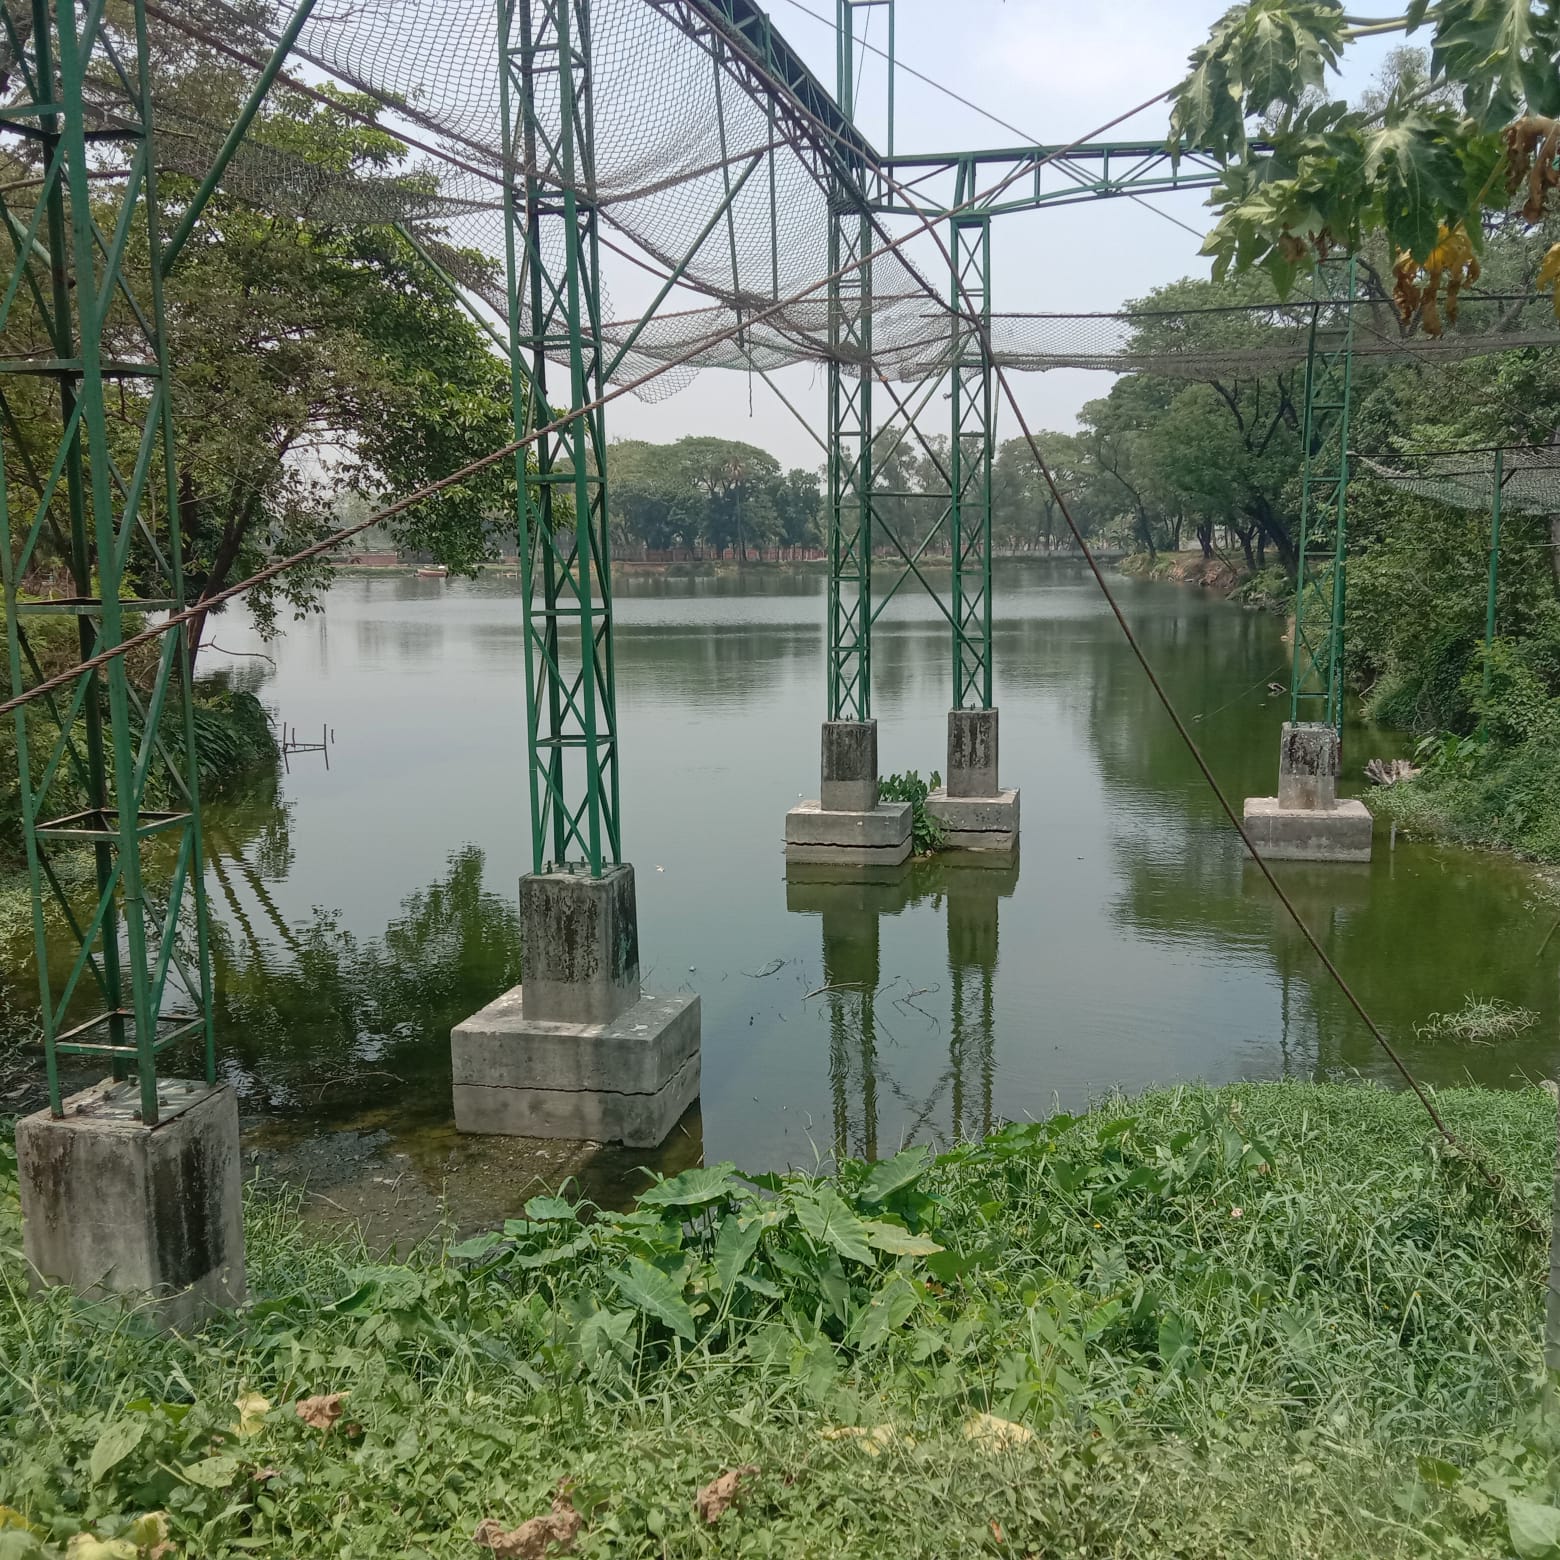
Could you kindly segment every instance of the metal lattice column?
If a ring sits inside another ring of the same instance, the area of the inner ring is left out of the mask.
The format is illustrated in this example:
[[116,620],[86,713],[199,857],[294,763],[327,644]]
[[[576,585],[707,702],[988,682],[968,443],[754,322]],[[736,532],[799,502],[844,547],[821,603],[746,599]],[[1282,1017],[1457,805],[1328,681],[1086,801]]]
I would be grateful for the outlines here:
[[1344,714],[1344,617],[1346,598],[1346,558],[1356,265],[1353,255],[1321,263],[1316,278],[1318,301],[1312,313],[1305,385],[1301,522],[1296,564],[1297,586],[1291,688],[1291,721],[1330,724],[1341,734]]
[[[846,147],[837,147],[830,213],[828,311],[830,358],[828,369],[828,718],[861,721],[870,719],[871,560],[873,535],[872,294],[871,264],[856,264],[872,252],[872,219],[862,191],[863,168]],[[855,66],[851,0],[837,0],[837,99],[847,119],[853,114]]]
[[[29,627],[51,616],[74,619],[82,658],[121,644],[136,614],[183,609],[185,595],[176,499],[169,366],[163,327],[162,247],[145,13],[139,0],[106,24],[100,7],[34,0],[25,42],[8,9],[3,23],[17,93],[0,129],[33,141],[43,181],[31,206],[0,205],[12,259],[0,313],[0,410],[16,440],[13,466],[0,470],[0,544],[11,690],[22,693],[44,676]],[[104,1058],[117,1078],[136,1078],[142,1120],[158,1121],[157,1057],[173,1043],[193,1039],[204,1045],[206,1081],[215,1081],[209,950],[187,632],[164,634],[155,666],[132,669],[122,657],[78,678],[68,692],[16,711],[23,835],[31,879],[47,1073],[52,1110],[61,1112],[60,1059],[70,1055]],[[30,458],[24,429],[28,381],[50,385],[60,421],[41,462]],[[96,859],[90,909],[61,882],[58,852],[88,846]],[[28,587],[50,553],[69,568],[70,599],[30,600]],[[117,159],[119,207],[94,207],[91,180],[106,158]],[[68,933],[63,946],[49,937],[44,908],[52,898]]]
[[988,341],[991,294],[991,237],[989,217],[982,215],[950,220],[951,304],[954,336],[951,375],[952,433],[950,455],[950,532],[952,567],[953,657],[953,709],[992,707],[991,521],[993,404]]
[[[525,628],[526,714],[534,871],[577,865],[598,877],[621,857],[605,426],[599,406],[533,445],[534,469],[517,453],[514,473]],[[551,421],[550,360],[568,362],[568,405],[580,409],[599,399],[604,388],[589,0],[499,0],[500,95],[505,161],[506,256],[514,418],[517,437]]]

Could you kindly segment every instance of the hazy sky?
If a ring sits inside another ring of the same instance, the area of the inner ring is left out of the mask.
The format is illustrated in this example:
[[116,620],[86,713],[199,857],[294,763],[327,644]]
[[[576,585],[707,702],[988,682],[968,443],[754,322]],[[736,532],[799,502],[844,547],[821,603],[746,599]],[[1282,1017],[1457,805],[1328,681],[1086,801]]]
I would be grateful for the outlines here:
[[[1119,113],[1172,86],[1184,74],[1186,58],[1227,6],[1227,0],[1115,0],[1109,7],[1063,0],[898,0],[896,30],[897,58],[1024,130],[1024,140],[1055,143],[1087,135]],[[1185,274],[1205,274],[1208,262],[1197,254],[1207,217],[1201,191],[1156,198],[1155,206],[1197,230],[1196,235],[1135,201],[1119,198],[1005,216],[993,226],[993,306],[1000,311],[1105,311]],[[819,449],[759,378],[745,374],[707,369],[692,386],[656,405],[622,397],[608,411],[610,436],[671,440],[691,431],[743,439],[767,448],[787,464],[818,466]],[[1014,145],[1019,137],[901,72],[896,83],[896,152]],[[1109,390],[1106,374],[1064,371],[1017,376],[1015,384],[1028,416],[1039,426],[1069,428],[1081,402]],[[770,0],[771,17],[831,91],[834,72],[833,0]],[[821,432],[824,410],[821,367],[797,366],[776,377],[787,395]],[[883,146],[883,60],[867,57],[858,120],[875,144]],[[1162,104],[1107,133],[1110,139],[1163,136],[1168,113]],[[1362,47],[1341,90],[1351,97],[1374,70],[1392,41]],[[858,12],[871,42],[886,43],[883,11]],[[628,305],[631,283],[613,290]]]

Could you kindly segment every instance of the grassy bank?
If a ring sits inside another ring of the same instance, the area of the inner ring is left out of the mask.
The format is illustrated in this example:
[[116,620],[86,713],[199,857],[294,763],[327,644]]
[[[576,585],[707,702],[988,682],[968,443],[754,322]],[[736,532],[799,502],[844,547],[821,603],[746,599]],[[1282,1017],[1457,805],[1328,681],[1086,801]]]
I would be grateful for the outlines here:
[[541,1197],[507,1231],[389,1265],[302,1237],[285,1197],[255,1190],[248,1214],[253,1307],[191,1339],[149,1339],[60,1295],[25,1300],[13,1188],[0,1190],[0,1499],[30,1525],[0,1535],[5,1560],[52,1554],[86,1530],[122,1545],[74,1555],[160,1556],[453,1556],[542,1552],[549,1531],[581,1555],[1550,1555],[1560,1534],[1555,1458],[1536,1418],[1544,1251],[1531,1226],[1546,1217],[1555,1110],[1542,1092],[1445,1094],[1446,1116],[1507,1170],[1510,1189],[1497,1201],[1462,1160],[1436,1154],[1412,1100],[1365,1088],[1254,1085],[1154,1094],[1082,1118],[1018,1127],[928,1164],[914,1153],[828,1181],[741,1182],[721,1166],[651,1188],[636,1212],[581,1221],[567,1202]]

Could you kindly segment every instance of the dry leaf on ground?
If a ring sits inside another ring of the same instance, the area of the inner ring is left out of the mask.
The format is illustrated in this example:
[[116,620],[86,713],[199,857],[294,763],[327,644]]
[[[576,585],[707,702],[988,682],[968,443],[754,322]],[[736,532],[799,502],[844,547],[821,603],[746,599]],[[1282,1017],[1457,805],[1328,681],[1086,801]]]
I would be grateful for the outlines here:
[[1035,1432],[1025,1425],[986,1413],[980,1413],[971,1417],[964,1425],[964,1435],[982,1451],[993,1452],[1014,1449],[1028,1445],[1036,1439]]
[[559,1554],[571,1551],[583,1520],[573,1506],[569,1481],[564,1481],[553,1498],[549,1515],[530,1519],[511,1530],[505,1530],[501,1522],[493,1518],[483,1519],[473,1534],[473,1542],[479,1547],[489,1549],[498,1560],[542,1560],[552,1549]]
[[729,1470],[698,1491],[695,1498],[696,1510],[706,1523],[714,1523],[736,1502],[742,1480],[760,1473],[758,1466],[749,1464]]
[[333,1427],[343,1412],[344,1392],[314,1396],[299,1400],[295,1406],[297,1417],[311,1428],[327,1431]]

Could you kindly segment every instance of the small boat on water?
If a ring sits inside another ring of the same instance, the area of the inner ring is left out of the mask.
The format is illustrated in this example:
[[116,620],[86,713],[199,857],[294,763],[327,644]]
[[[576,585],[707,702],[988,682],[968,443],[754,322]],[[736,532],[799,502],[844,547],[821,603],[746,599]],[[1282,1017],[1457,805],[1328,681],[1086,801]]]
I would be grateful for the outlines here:
[[432,564],[417,567],[416,578],[445,578],[448,574],[448,567],[441,564]]

